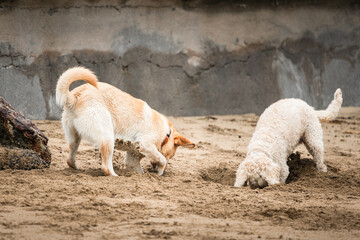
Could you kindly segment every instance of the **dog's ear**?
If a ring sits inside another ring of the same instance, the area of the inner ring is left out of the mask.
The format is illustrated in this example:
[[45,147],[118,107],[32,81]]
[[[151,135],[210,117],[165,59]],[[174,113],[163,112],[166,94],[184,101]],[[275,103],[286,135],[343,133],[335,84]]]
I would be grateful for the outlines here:
[[175,145],[184,147],[189,148],[194,148],[195,146],[195,144],[193,143],[188,139],[180,135],[178,135],[174,137],[174,143]]
[[265,173],[265,174],[263,177],[264,179],[268,184],[269,185],[279,184],[280,182],[280,175],[281,167],[278,165],[274,163],[272,163],[266,168]]

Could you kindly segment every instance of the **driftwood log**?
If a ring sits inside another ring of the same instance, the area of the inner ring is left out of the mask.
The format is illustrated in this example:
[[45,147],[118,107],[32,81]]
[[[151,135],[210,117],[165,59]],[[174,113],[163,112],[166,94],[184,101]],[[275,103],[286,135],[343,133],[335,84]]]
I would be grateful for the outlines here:
[[47,146],[48,138],[38,129],[34,123],[18,112],[0,96],[0,169],[4,169],[8,168],[15,169],[26,169],[26,170],[38,168],[45,168],[50,166],[51,160],[51,153]]

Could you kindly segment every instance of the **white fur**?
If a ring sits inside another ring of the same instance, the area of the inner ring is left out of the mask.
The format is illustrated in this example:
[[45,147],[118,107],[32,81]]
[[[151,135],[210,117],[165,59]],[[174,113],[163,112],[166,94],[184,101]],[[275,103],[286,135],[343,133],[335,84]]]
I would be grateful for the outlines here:
[[299,99],[284,99],[277,102],[268,107],[260,117],[255,131],[247,149],[247,156],[241,163],[237,171],[236,178],[235,187],[242,187],[246,183],[253,187],[262,187],[269,185],[285,182],[289,174],[289,168],[286,162],[288,157],[299,143],[304,143],[314,160],[319,171],[326,172],[327,168],[324,162],[323,132],[319,120],[332,120],[336,118],[341,107],[343,99],[341,90],[338,88],[334,95],[334,99],[326,110],[316,111],[306,103]]

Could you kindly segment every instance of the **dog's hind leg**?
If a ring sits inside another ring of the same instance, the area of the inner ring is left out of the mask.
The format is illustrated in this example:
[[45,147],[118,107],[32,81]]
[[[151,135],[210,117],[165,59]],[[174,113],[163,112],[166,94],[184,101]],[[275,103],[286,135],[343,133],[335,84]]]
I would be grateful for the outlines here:
[[102,161],[102,171],[103,171],[105,175],[112,176],[119,176],[114,172],[112,160],[114,147],[114,141],[112,140],[103,140],[100,145],[100,149]]
[[69,145],[70,152],[67,161],[68,166],[74,169],[79,169],[76,163],[76,156],[81,139],[75,128],[71,127],[65,127],[64,130],[65,136]]
[[325,164],[324,163],[324,155],[323,136],[323,132],[321,126],[321,125],[318,119],[314,117],[314,119],[309,119],[311,120],[304,134],[303,141],[310,154],[312,155],[318,171],[327,172],[327,168]]
[[73,142],[69,144],[70,152],[69,158],[68,158],[67,162],[68,166],[74,169],[79,169],[76,163],[76,154],[78,150],[78,148],[80,144],[81,138],[80,136],[76,134],[76,136]]

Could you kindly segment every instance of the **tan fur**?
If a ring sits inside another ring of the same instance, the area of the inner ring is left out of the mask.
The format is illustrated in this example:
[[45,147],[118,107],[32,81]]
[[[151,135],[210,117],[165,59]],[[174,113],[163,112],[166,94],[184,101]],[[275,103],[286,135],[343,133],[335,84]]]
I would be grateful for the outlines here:
[[[102,167],[106,175],[112,175],[116,176],[112,166],[112,155],[115,139],[121,139],[134,142],[140,142],[142,151],[152,159],[152,161],[157,163],[160,176],[162,174],[167,165],[167,160],[174,156],[178,146],[193,148],[195,145],[179,134],[165,116],[150,108],[143,100],[135,98],[128,94],[106,83],[97,82],[97,77],[88,69],[81,67],[75,67],[64,72],[60,77],[57,84],[56,93],[56,100],[59,106],[64,108],[62,120],[65,135],[71,147],[70,157],[68,162],[69,166],[77,169],[75,161],[76,152],[81,139],[85,139],[99,147],[102,154]],[[75,88],[71,93],[68,89],[71,83],[78,80],[83,80],[88,83]],[[166,143],[162,144],[167,134],[171,131],[172,134]],[[130,161],[137,160],[133,157],[129,157],[127,162],[131,165]],[[142,168],[137,170],[142,173]],[[183,140],[176,140],[175,136],[179,139]]]
[[[73,162],[72,160],[71,162],[71,156],[69,156],[69,159],[67,161],[68,166],[74,169],[76,169],[76,167]],[[72,146],[73,148],[72,144],[69,144],[69,149],[71,154]]]
[[110,175],[111,175],[109,170],[107,166],[108,163],[107,163],[110,153],[111,150],[109,144],[105,142],[103,144],[102,142],[100,149],[102,160],[102,169],[105,175],[109,176]]
[[94,87],[97,88],[97,77],[89,70],[85,68],[81,67],[77,67],[72,69],[76,71],[69,72],[67,71],[63,73],[60,77],[56,87],[56,95],[58,96],[62,96],[61,98],[57,97],[57,102],[59,106],[63,107],[65,103],[71,104],[70,105],[75,103],[76,99],[74,95],[70,94],[69,89],[70,85],[75,81],[80,80],[82,80],[88,83]]

